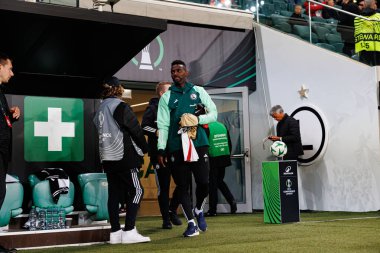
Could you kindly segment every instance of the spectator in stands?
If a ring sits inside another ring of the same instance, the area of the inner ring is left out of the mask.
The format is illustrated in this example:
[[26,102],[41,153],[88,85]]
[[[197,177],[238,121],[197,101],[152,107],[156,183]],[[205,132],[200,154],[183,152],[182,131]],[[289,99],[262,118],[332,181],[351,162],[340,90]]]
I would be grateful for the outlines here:
[[[355,17],[344,13],[340,13],[340,21],[339,19],[337,30],[341,35],[343,42],[344,42],[343,53],[349,56],[353,56],[354,46],[354,21]],[[356,4],[351,0],[343,0],[341,6],[342,4],[342,10],[353,13],[354,14],[359,14],[359,8],[357,4]]]
[[[323,6],[318,4],[307,2],[309,1],[305,1],[304,3],[304,7],[306,11],[306,14],[309,15],[309,4],[310,4],[310,12],[311,17],[317,16],[318,17],[322,17],[322,12]],[[326,2],[321,2],[324,4],[326,4]]]
[[[325,19],[334,19],[339,20],[339,14],[336,10],[326,7],[325,6],[322,10],[322,17]],[[327,5],[334,7],[335,3],[334,0],[327,0]]]
[[[380,65],[380,40],[377,38],[380,38],[380,31],[379,24],[380,20],[380,15],[377,11],[377,5],[376,0],[364,0],[364,8],[360,15],[366,17],[371,20],[367,20],[357,17],[356,17],[354,21],[355,29],[354,36],[355,34],[355,52],[359,54],[359,60],[364,63],[368,64],[372,66]],[[374,20],[379,20],[379,21],[372,21]]]
[[359,13],[361,13],[363,11],[365,4],[364,0],[358,0],[357,3],[359,9]]
[[288,23],[293,26],[294,25],[308,25],[308,23],[302,15],[302,6],[300,5],[295,5],[293,14],[289,17]]

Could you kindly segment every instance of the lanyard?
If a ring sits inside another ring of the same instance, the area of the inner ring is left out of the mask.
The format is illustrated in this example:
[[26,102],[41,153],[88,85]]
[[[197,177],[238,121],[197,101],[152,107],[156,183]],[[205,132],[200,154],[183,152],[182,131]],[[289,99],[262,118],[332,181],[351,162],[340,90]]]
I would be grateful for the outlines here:
[[2,102],[0,98],[0,104],[1,110],[3,114],[8,127],[11,128],[12,128],[12,124],[9,117],[6,113]]

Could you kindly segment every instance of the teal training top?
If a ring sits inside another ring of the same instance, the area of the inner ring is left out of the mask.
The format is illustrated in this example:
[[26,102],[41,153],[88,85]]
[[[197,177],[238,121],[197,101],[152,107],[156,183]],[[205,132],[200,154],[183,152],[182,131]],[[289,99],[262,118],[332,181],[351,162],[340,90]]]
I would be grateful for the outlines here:
[[[203,103],[207,110],[207,114],[201,115],[199,117],[199,124],[207,124],[216,121],[217,117],[217,110],[215,105],[211,98],[203,87],[196,86],[193,84],[187,82],[183,88],[177,86],[173,84],[165,94],[160,98],[157,116],[157,125],[159,130],[158,149],[164,150],[167,148],[168,152],[171,153],[182,149],[182,143],[180,134],[178,134],[180,118],[184,113],[189,113],[194,114],[197,103]],[[198,127],[196,139],[193,142],[195,147],[209,146],[207,135],[202,127]]]

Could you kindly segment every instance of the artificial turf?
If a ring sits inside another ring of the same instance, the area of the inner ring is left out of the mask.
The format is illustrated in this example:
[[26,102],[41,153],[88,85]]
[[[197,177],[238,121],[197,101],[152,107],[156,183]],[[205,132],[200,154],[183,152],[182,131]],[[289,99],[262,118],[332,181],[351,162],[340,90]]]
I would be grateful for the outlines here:
[[322,252],[373,252],[380,253],[380,212],[355,213],[341,212],[313,212],[301,213],[301,222],[284,224],[263,224],[263,212],[256,212],[252,214],[222,215],[207,218],[208,230],[196,237],[188,238],[181,237],[186,225],[175,226],[170,230],[162,230],[160,217],[139,217],[136,224],[139,232],[145,236],[150,236],[152,240],[150,243],[127,245],[113,245],[105,244],[76,247],[64,247],[45,249],[36,249],[24,251],[30,253],[39,252],[43,253],[58,252],[91,252],[108,253],[129,252],[133,253],[144,252],[192,253],[201,252],[207,253],[216,252],[220,253],[249,252],[278,252],[285,253],[303,252],[307,253]]

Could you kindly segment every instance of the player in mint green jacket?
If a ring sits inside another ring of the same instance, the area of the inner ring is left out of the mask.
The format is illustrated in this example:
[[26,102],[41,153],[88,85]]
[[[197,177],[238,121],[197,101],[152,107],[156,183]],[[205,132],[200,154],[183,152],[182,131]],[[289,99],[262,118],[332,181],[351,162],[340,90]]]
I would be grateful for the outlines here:
[[[202,231],[206,231],[207,225],[204,217],[203,208],[204,202],[208,194],[208,175],[209,171],[208,148],[208,138],[204,129],[200,125],[207,124],[216,121],[217,117],[217,110],[214,103],[208,94],[203,88],[187,82],[188,73],[185,62],[178,60],[172,62],[171,75],[174,83],[166,93],[161,97],[158,108],[157,123],[159,133],[158,144],[158,162],[165,167],[165,160],[168,159],[169,166],[172,170],[172,175],[176,185],[182,207],[188,223],[188,227],[183,235],[186,237],[198,235],[198,228]],[[181,135],[178,134],[180,118],[185,113],[190,113],[198,116],[198,125],[196,137],[193,141],[196,150],[199,157],[199,161],[190,162],[186,162],[183,155]],[[188,180],[191,175],[191,171],[193,174],[197,185],[196,194],[197,199],[193,215],[190,197],[188,190]],[[204,104],[207,113],[200,115],[197,114],[197,105]],[[198,226],[195,224],[194,215],[197,219]]]

